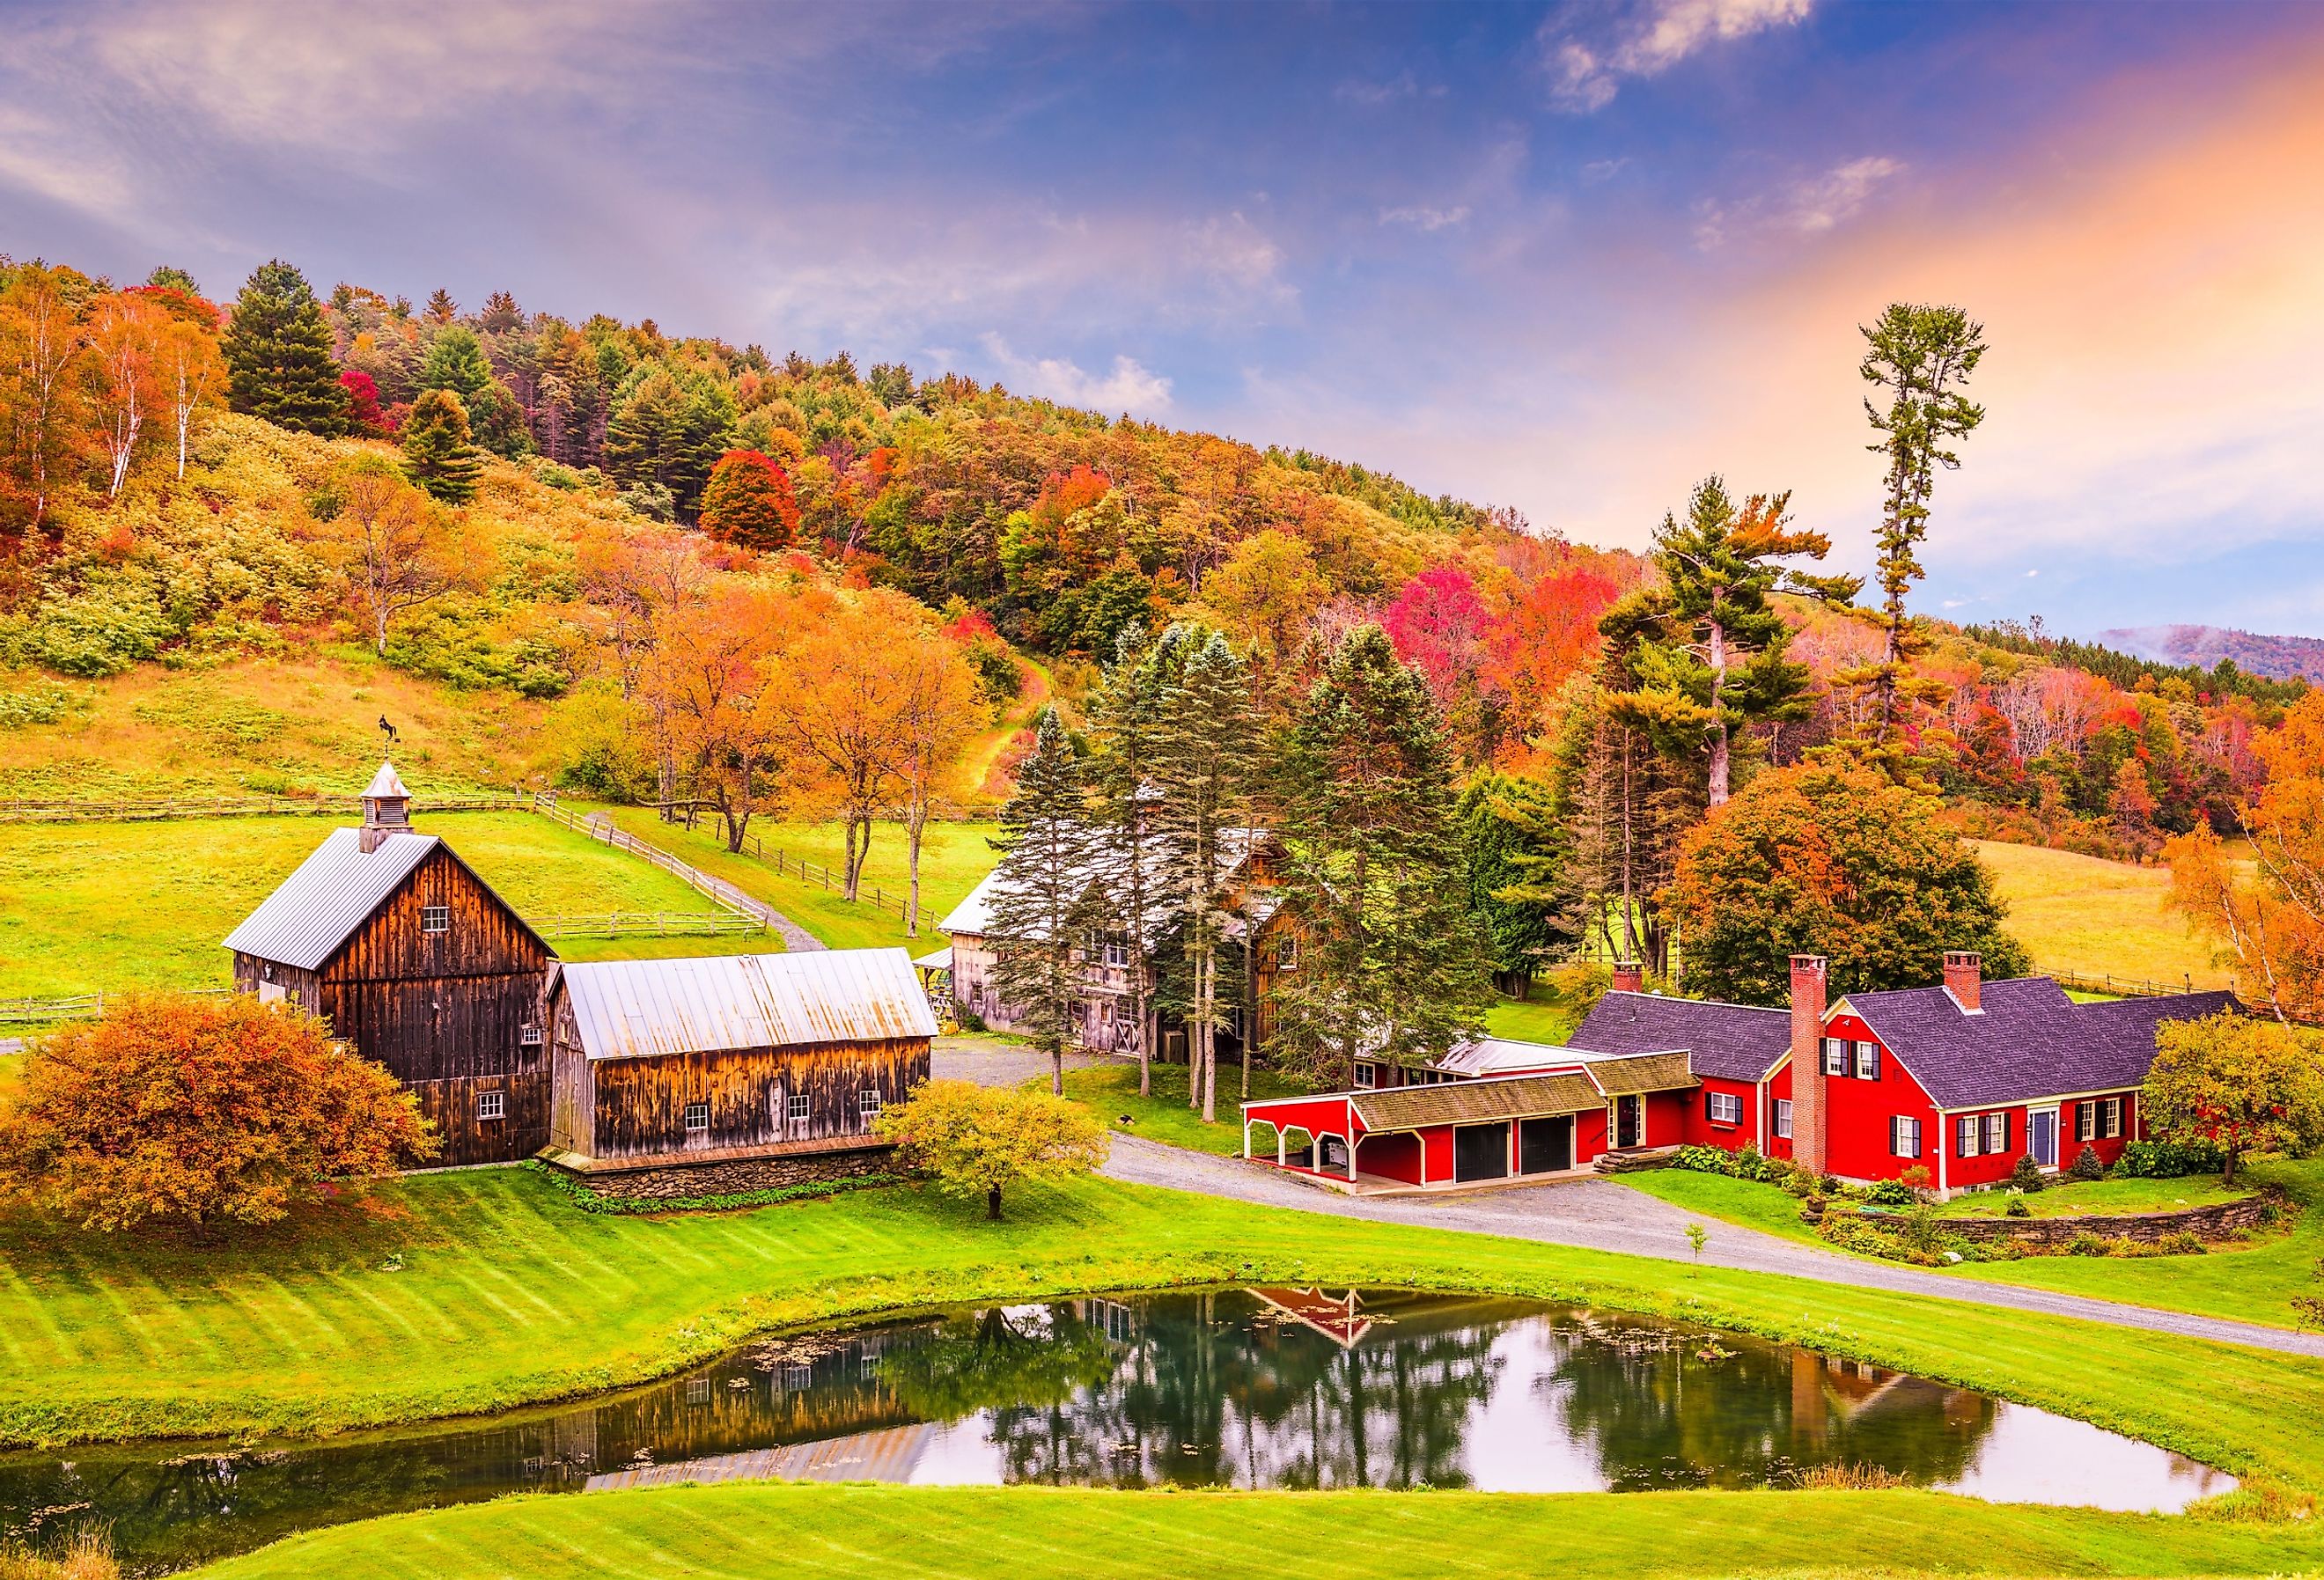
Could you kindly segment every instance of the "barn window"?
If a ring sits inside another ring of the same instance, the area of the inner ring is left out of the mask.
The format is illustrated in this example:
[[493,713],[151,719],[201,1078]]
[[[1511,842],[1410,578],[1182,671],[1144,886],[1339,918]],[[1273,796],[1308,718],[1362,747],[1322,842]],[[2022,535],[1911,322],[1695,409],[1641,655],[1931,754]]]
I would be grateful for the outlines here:
[[500,1120],[505,1118],[505,1093],[498,1091],[489,1091],[477,1094],[476,1117],[481,1121],[489,1120]]
[[804,1094],[794,1094],[788,1098],[787,1113],[788,1122],[795,1126],[803,1126],[807,1123],[810,1114],[810,1097]]
[[521,1028],[520,1039],[521,1047],[535,1048],[541,1046],[544,1039],[542,1028],[534,1024],[526,1024]]
[[1774,1133],[1777,1138],[1790,1139],[1793,1135],[1793,1106],[1790,1099],[1775,1099],[1774,1105]]
[[428,934],[444,934],[449,931],[450,910],[449,905],[424,905],[421,909],[421,931]]
[[877,1088],[865,1088],[861,1091],[859,1100],[859,1110],[862,1117],[867,1123],[879,1116],[882,1108],[882,1095]]
[[710,1106],[706,1101],[687,1104],[683,1110],[683,1126],[687,1132],[706,1132],[710,1125]]
[[1727,1093],[1711,1092],[1706,1094],[1706,1114],[1711,1123],[1723,1124],[1740,1124],[1742,1118],[1742,1101],[1739,1095]]

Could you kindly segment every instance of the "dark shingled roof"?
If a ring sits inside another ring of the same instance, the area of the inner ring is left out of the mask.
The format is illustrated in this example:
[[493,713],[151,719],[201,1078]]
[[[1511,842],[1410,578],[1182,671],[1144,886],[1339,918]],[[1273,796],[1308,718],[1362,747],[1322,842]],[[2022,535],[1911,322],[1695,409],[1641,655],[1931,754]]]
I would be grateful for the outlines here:
[[1625,992],[1609,993],[1582,1021],[1571,1039],[1571,1048],[1597,1053],[1630,1055],[1684,1049],[1690,1056],[1692,1075],[1745,1082],[1763,1080],[1790,1047],[1790,1011]]
[[2142,1083],[2154,1057],[2154,1030],[2163,1021],[2197,1018],[2238,1006],[2232,993],[2219,991],[2077,1005],[2052,978],[1988,981],[1980,987],[1981,1013],[1968,1013],[1943,986],[1847,994],[1844,1002],[1905,1067],[1940,1108],[1954,1109],[2012,1104],[2069,1094],[2134,1087]]
[[1582,1068],[1601,1091],[1610,1096],[1691,1088],[1700,1084],[1691,1069],[1690,1055],[1683,1050],[1588,1061]]

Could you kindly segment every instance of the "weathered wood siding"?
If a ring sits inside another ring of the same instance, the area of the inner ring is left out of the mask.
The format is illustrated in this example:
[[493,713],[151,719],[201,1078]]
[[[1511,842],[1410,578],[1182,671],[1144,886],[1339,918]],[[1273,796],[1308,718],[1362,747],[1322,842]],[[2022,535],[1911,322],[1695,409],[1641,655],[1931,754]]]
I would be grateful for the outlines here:
[[258,994],[263,999],[272,999],[278,988],[285,1003],[295,1003],[309,1013],[322,1014],[321,978],[318,973],[263,960],[237,951],[234,956],[234,975],[236,990]]
[[[319,1007],[339,1034],[414,1090],[445,1140],[442,1164],[502,1161],[530,1156],[548,1141],[547,1042],[526,1046],[524,1029],[540,1024],[542,993],[551,956],[504,904],[440,846],[355,931],[319,974]],[[476,1095],[494,1090],[506,1093],[504,1119],[479,1119]],[[448,928],[439,934],[424,931],[422,910],[437,904],[448,909]]]
[[[584,1061],[594,1095],[589,1156],[603,1159],[639,1158],[790,1142],[870,1137],[860,1103],[864,1089],[878,1090],[883,1104],[895,1104],[929,1076],[930,1044],[926,1039],[898,1039]],[[694,1102],[709,1104],[709,1128],[690,1132],[684,1127],[684,1109]],[[811,1112],[803,1125],[787,1120],[788,1098],[805,1094]]]
[[591,1155],[595,1139],[593,1085],[588,1061],[569,1002],[559,993],[552,1000],[549,1145],[584,1156]]

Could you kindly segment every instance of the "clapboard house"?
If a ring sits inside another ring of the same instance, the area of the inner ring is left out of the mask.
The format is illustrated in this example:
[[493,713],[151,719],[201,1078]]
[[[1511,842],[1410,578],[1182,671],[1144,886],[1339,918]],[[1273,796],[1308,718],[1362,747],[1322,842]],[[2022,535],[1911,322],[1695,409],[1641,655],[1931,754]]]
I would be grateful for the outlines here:
[[552,972],[548,999],[553,1065],[548,1160],[607,1193],[657,1197],[735,1193],[881,1170],[891,1149],[872,1134],[879,1114],[927,1079],[936,1021],[912,961],[900,947],[559,965]]
[[226,938],[237,987],[270,1001],[292,1002],[328,1021],[335,1034],[410,1088],[443,1140],[442,1164],[467,1164],[522,1160],[548,1141],[548,1062],[541,993],[555,953],[526,922],[445,843],[410,826],[410,795],[391,764],[383,763],[363,797],[362,827],[338,828]]

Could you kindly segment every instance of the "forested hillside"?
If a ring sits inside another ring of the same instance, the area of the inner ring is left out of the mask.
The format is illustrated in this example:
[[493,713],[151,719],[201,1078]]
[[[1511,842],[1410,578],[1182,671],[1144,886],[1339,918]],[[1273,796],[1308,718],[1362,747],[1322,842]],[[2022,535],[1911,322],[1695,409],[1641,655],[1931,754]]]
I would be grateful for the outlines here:
[[2304,635],[2272,635],[2205,625],[2173,625],[2112,630],[2100,633],[2098,641],[2132,654],[2170,664],[2214,669],[2224,663],[2252,675],[2324,683],[2324,638]]

